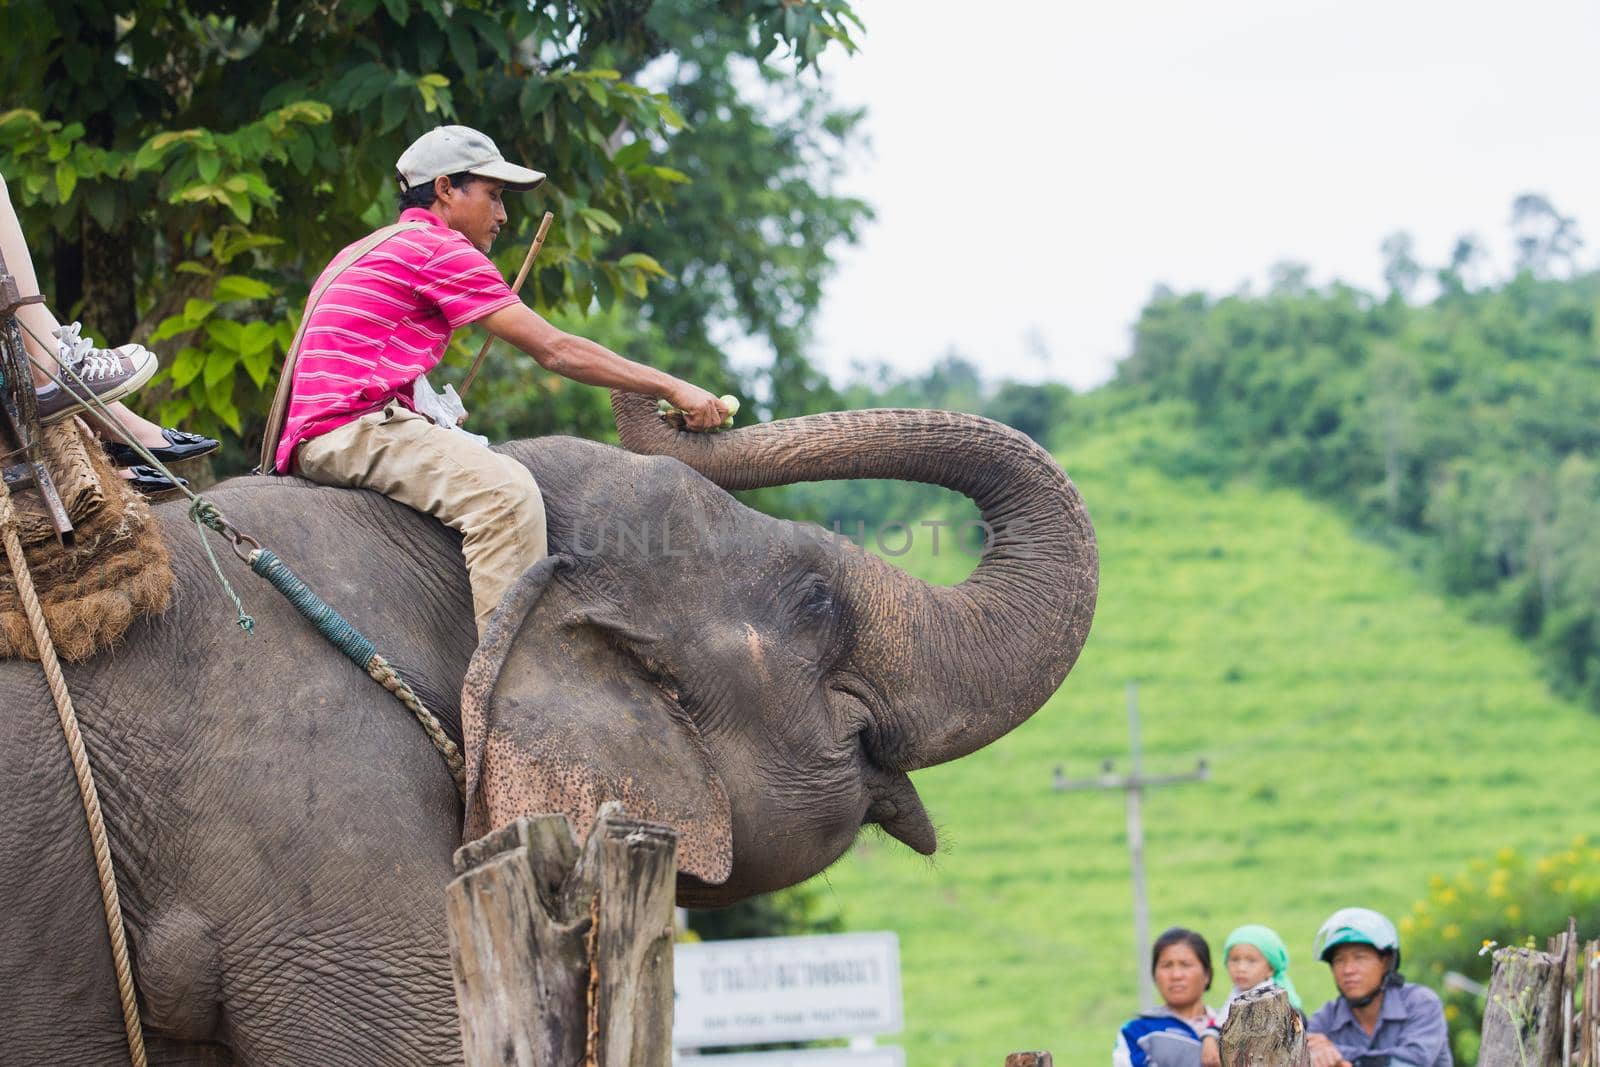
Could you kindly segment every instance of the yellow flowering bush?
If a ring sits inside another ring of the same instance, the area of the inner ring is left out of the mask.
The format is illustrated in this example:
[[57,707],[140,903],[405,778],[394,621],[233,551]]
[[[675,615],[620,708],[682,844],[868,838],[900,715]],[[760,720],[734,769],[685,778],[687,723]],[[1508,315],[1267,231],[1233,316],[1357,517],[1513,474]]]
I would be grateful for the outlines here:
[[1454,877],[1431,876],[1427,894],[1398,920],[1405,972],[1442,992],[1457,1064],[1475,1064],[1484,1001],[1444,980],[1451,971],[1487,986],[1490,979],[1493,945],[1529,944],[1543,949],[1546,938],[1565,929],[1569,915],[1577,918],[1580,938],[1600,937],[1600,842],[1580,835],[1559,850],[1534,860],[1511,848],[1503,848],[1490,860],[1475,860]]

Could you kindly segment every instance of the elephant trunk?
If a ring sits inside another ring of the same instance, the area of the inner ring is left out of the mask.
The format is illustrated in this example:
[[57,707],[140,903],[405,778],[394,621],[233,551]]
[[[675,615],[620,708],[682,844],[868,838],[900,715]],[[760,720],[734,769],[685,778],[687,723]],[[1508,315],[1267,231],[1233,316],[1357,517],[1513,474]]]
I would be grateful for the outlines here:
[[892,718],[879,724],[872,739],[875,758],[894,770],[911,770],[944,762],[979,749],[1019,725],[1048,699],[1072,667],[1088,635],[1097,593],[1098,565],[1093,529],[1079,493],[1050,454],[1026,436],[993,420],[946,411],[881,409],[811,415],[719,434],[687,434],[664,423],[650,398],[613,391],[613,409],[623,444],[635,452],[673,456],[729,491],[800,482],[860,478],[919,481],[961,492],[978,504],[988,534],[984,554],[974,572],[958,586],[931,586],[867,553],[852,553],[850,579],[882,625],[860,628],[849,669],[865,682]]

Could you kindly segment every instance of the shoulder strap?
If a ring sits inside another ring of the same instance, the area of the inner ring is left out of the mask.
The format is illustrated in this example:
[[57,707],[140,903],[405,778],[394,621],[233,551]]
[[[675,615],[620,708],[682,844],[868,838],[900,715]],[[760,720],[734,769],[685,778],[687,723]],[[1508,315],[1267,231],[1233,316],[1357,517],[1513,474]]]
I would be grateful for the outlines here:
[[400,233],[426,228],[427,224],[420,222],[404,222],[389,225],[374,232],[346,250],[346,254],[327,270],[322,281],[310,294],[299,326],[286,355],[272,405],[267,418],[261,448],[258,473],[275,474],[276,454],[281,438],[293,387],[293,378],[303,334],[315,308],[326,291],[350,266],[384,242]]

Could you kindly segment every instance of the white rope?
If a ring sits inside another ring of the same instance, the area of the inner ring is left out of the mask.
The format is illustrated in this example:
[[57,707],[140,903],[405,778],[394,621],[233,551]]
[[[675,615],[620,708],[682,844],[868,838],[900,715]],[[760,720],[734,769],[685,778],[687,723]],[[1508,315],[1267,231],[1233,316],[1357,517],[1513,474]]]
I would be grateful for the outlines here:
[[15,523],[15,508],[9,490],[0,479],[0,529],[6,553],[39,653],[40,663],[50,689],[65,738],[88,825],[115,969],[130,1057],[133,1067],[148,1067],[112,857],[89,760],[44,614],[34,588]]

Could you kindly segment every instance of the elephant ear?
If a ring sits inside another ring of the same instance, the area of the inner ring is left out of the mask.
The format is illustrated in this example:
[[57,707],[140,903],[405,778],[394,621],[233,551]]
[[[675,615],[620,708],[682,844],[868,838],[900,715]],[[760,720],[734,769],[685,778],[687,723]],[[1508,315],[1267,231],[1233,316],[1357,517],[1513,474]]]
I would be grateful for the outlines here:
[[620,801],[630,816],[667,825],[677,831],[679,869],[711,885],[727,880],[732,864],[731,814],[726,792],[694,723],[630,651],[651,638],[630,631],[608,608],[587,604],[556,575],[572,561],[555,555],[530,568],[512,588],[492,618],[463,684],[462,719],[467,767],[466,839],[475,839],[524,815],[563,813],[581,840],[604,802]]

